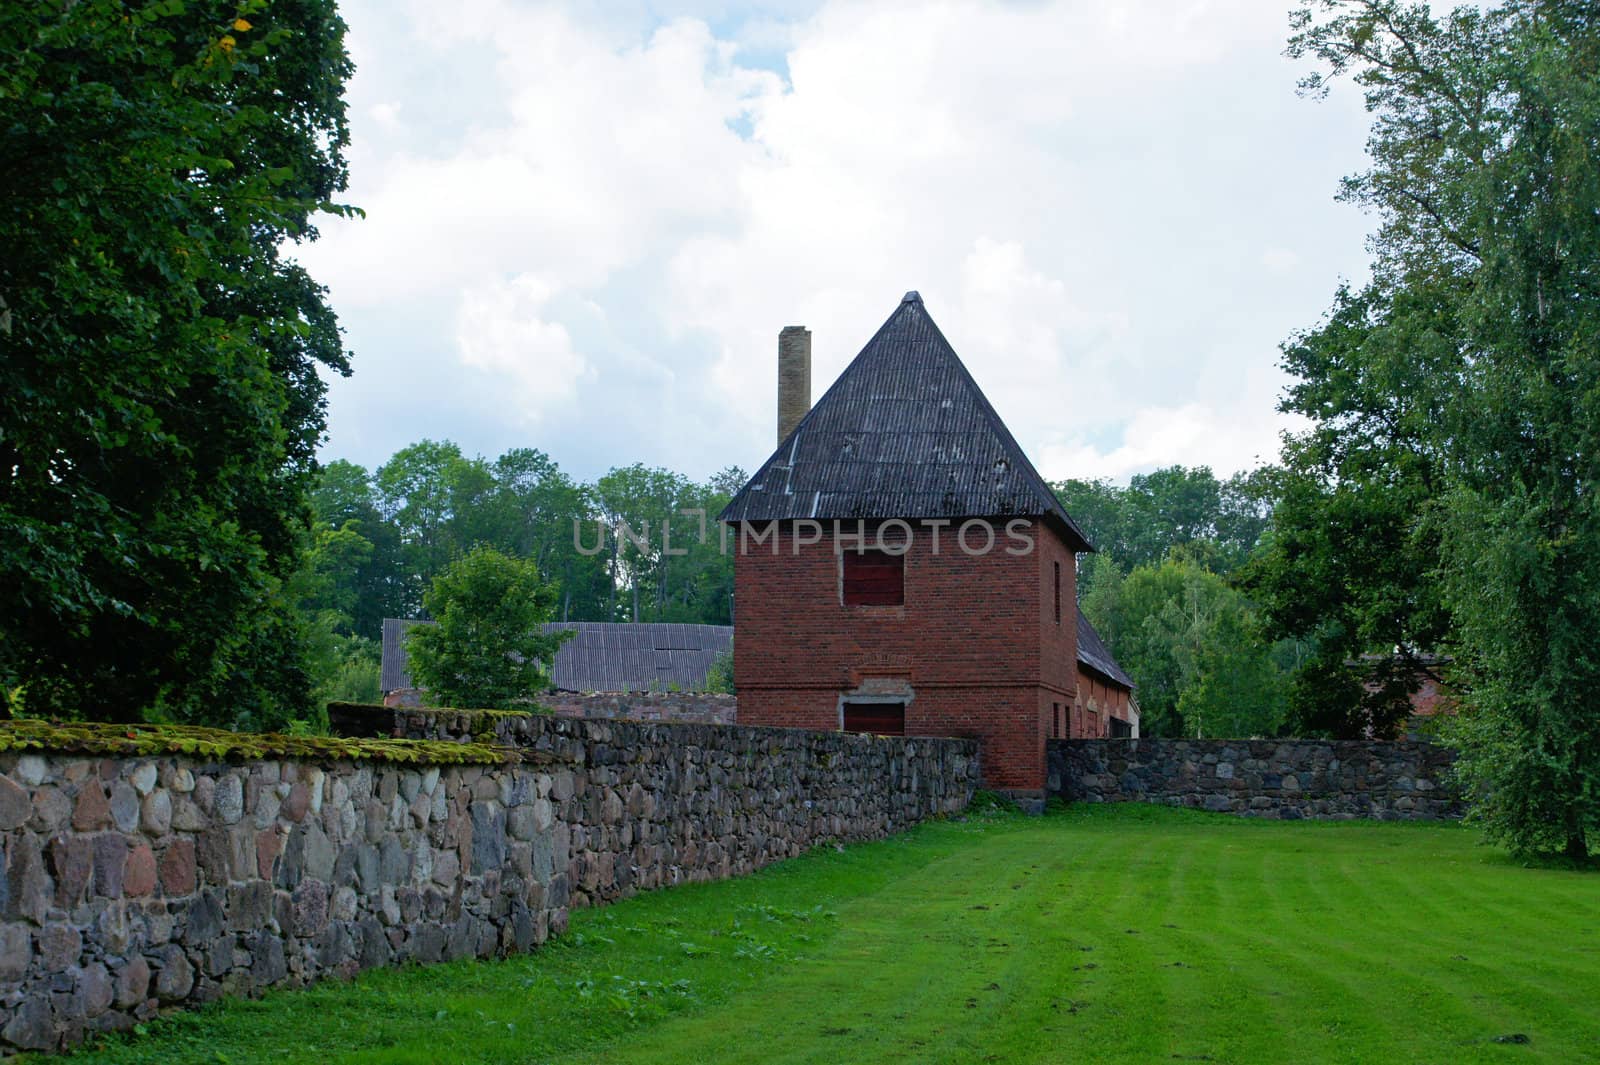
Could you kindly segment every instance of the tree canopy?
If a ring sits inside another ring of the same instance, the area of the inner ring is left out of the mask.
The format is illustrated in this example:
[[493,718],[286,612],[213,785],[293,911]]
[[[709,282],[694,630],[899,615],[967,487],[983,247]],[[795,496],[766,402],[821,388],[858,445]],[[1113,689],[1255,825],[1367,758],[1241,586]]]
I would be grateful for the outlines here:
[[409,665],[414,680],[439,705],[469,708],[506,709],[520,707],[549,686],[551,662],[568,632],[546,635],[540,626],[549,621],[556,598],[555,589],[543,581],[533,561],[513,559],[489,547],[478,547],[444,569],[434,580],[423,601],[436,624],[414,626],[406,636]]
[[16,0],[0,7],[0,438],[0,678],[31,710],[97,717],[156,715],[205,719],[268,724],[304,704],[307,683],[284,582],[296,568],[306,525],[304,500],[324,426],[323,369],[345,374],[349,362],[323,291],[286,253],[286,243],[314,239],[317,214],[348,211],[329,202],[346,184],[345,29],[331,0],[124,3],[111,0]]
[[1313,418],[1313,430],[1290,442],[1284,458],[1299,492],[1286,495],[1274,572],[1264,578],[1275,616],[1286,629],[1327,628],[1346,641],[1391,640],[1403,650],[1436,642],[1454,653],[1468,692],[1455,737],[1475,813],[1493,835],[1520,852],[1558,848],[1581,858],[1600,820],[1600,580],[1600,287],[1600,21],[1593,4],[1568,0],[1510,0],[1489,10],[1467,5],[1437,17],[1427,5],[1384,0],[1319,0],[1299,12],[1289,54],[1320,63],[1304,85],[1315,94],[1343,75],[1359,84],[1374,117],[1367,170],[1346,180],[1343,195],[1377,214],[1372,281],[1357,293],[1340,292],[1328,321],[1289,346],[1285,364],[1303,380],[1287,402]]

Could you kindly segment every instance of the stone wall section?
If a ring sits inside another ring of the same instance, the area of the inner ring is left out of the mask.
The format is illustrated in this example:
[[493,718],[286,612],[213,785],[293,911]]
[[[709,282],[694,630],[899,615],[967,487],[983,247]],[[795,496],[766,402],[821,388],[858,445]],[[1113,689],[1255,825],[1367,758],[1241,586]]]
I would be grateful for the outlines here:
[[60,753],[0,754],[0,1044],[6,1050],[70,1047],[94,1032],[124,1029],[158,1011],[408,960],[424,962],[525,951],[565,928],[569,906],[599,904],[644,888],[738,875],[829,840],[871,840],[966,806],[978,776],[977,747],[961,740],[898,740],[784,730],[535,717],[503,719],[496,726],[511,750],[505,765],[434,767],[371,762],[213,762],[182,756],[106,758]]
[[1202,740],[1142,739],[1052,740],[1048,747],[1050,791],[1072,802],[1149,802],[1250,816],[1289,819],[1445,819],[1459,817],[1463,809],[1449,776],[1454,757],[1450,749],[1423,741]]

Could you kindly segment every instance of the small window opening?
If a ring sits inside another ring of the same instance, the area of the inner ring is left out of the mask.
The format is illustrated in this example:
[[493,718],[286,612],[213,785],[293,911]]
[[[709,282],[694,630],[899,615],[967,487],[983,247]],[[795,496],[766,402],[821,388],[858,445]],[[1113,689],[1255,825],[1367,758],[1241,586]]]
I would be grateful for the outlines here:
[[1058,627],[1061,623],[1061,566],[1059,561],[1054,561],[1053,565],[1054,585],[1054,621]]
[[860,550],[847,550],[842,553],[843,564],[842,599],[844,605],[904,605],[904,554],[892,554],[883,550]]

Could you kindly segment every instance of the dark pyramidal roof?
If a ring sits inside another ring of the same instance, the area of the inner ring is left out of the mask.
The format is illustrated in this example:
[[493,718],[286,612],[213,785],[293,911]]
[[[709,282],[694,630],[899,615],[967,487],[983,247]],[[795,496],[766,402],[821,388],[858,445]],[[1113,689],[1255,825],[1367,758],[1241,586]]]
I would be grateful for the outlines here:
[[909,294],[848,367],[722,512],[721,520],[731,522],[794,519],[1041,517],[1050,521],[1076,551],[1094,550],[1032,465],[930,316],[916,291]]
[[1077,615],[1077,657],[1080,663],[1100,674],[1104,678],[1118,685],[1131,690],[1137,686],[1116,662],[1096,630],[1079,608]]

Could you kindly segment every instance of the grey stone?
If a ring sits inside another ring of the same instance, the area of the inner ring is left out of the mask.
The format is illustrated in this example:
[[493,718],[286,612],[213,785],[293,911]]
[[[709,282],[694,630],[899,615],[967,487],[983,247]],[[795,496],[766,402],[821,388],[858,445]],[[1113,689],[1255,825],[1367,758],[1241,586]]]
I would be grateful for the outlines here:
[[157,770],[155,765],[149,762],[145,762],[136,766],[128,775],[129,781],[140,796],[145,796],[151,793],[157,783]]
[[208,827],[209,821],[197,803],[185,796],[181,795],[174,801],[171,824],[174,829],[186,832],[197,832]]
[[388,965],[392,958],[392,950],[385,935],[381,924],[374,918],[360,921],[357,926],[359,939],[358,958],[363,968],[373,968]]
[[6,1041],[18,1048],[26,1050],[50,1050],[57,1045],[50,1000],[44,995],[35,995],[24,999],[10,1021],[0,1033]]
[[380,866],[378,849],[370,844],[362,843],[352,847],[355,857],[355,868],[357,882],[363,893],[369,895],[378,890],[380,883]]
[[460,863],[456,851],[441,851],[434,861],[431,875],[434,880],[442,885],[453,885],[460,877]]
[[380,878],[383,883],[398,884],[408,881],[410,863],[404,848],[395,836],[385,836],[379,850]]
[[0,830],[8,831],[22,826],[33,814],[32,798],[25,789],[7,777],[0,775]]
[[47,764],[42,757],[35,755],[23,755],[18,761],[13,772],[22,783],[31,786],[36,786],[42,783],[48,772]]
[[303,937],[314,936],[327,927],[329,918],[329,893],[327,884],[318,880],[307,879],[293,892],[293,907],[292,934]]
[[292,890],[300,881],[304,874],[304,856],[306,837],[306,832],[303,827],[299,827],[290,832],[279,860],[275,883],[278,887]]
[[253,939],[252,952],[254,957],[251,972],[256,984],[263,987],[279,982],[287,975],[288,968],[283,943],[277,936],[263,932]]
[[110,802],[110,810],[115,827],[119,832],[130,833],[138,829],[140,818],[140,799],[135,789],[127,781],[117,780],[111,785]]
[[110,1008],[113,1001],[113,984],[110,974],[103,964],[96,962],[82,968],[79,974],[77,993],[82,1005],[84,1015],[88,1017],[96,1017]]
[[141,811],[141,823],[145,831],[153,837],[163,836],[170,832],[172,825],[172,802],[170,793],[163,788],[148,793],[143,800]]
[[127,841],[123,835],[107,833],[95,837],[92,844],[93,849],[94,893],[113,899],[122,897],[127,848]]
[[234,824],[242,818],[244,810],[244,797],[242,780],[237,776],[230,774],[218,780],[213,799],[213,811],[218,820],[225,824]]
[[326,881],[331,879],[337,854],[336,849],[322,829],[314,825],[307,825],[303,830],[304,836],[303,851],[305,876],[319,880]]
[[504,811],[485,803],[477,803],[470,810],[473,829],[472,844],[472,874],[480,875],[488,871],[500,869],[505,864],[506,842],[506,816]]
[[127,1009],[143,1003],[147,996],[150,977],[150,968],[143,956],[135,955],[116,972],[114,987],[114,1004],[121,1009]]
[[272,918],[273,890],[268,882],[257,880],[230,886],[227,890],[227,904],[225,908],[227,919],[227,930],[236,932],[253,931],[262,927]]
[[225,927],[226,920],[220,895],[215,889],[207,889],[198,893],[188,907],[185,939],[190,945],[199,946],[207,944],[221,935]]
[[32,935],[28,926],[18,923],[0,924],[0,982],[19,981],[28,970],[32,959]]
[[52,785],[44,785],[36,789],[33,798],[33,815],[28,824],[46,834],[53,834],[62,830],[66,827],[72,813],[72,802],[61,789]]
[[551,880],[555,868],[554,839],[551,833],[539,833],[532,841],[532,871],[534,879],[541,884],[548,884]]
[[187,998],[194,987],[195,974],[194,967],[182,949],[176,945],[168,945],[161,954],[161,966],[157,976],[155,988],[157,997],[165,1003]]
[[63,922],[54,921],[45,925],[39,933],[40,964],[46,971],[57,972],[77,964],[83,951],[83,940],[79,929]]

